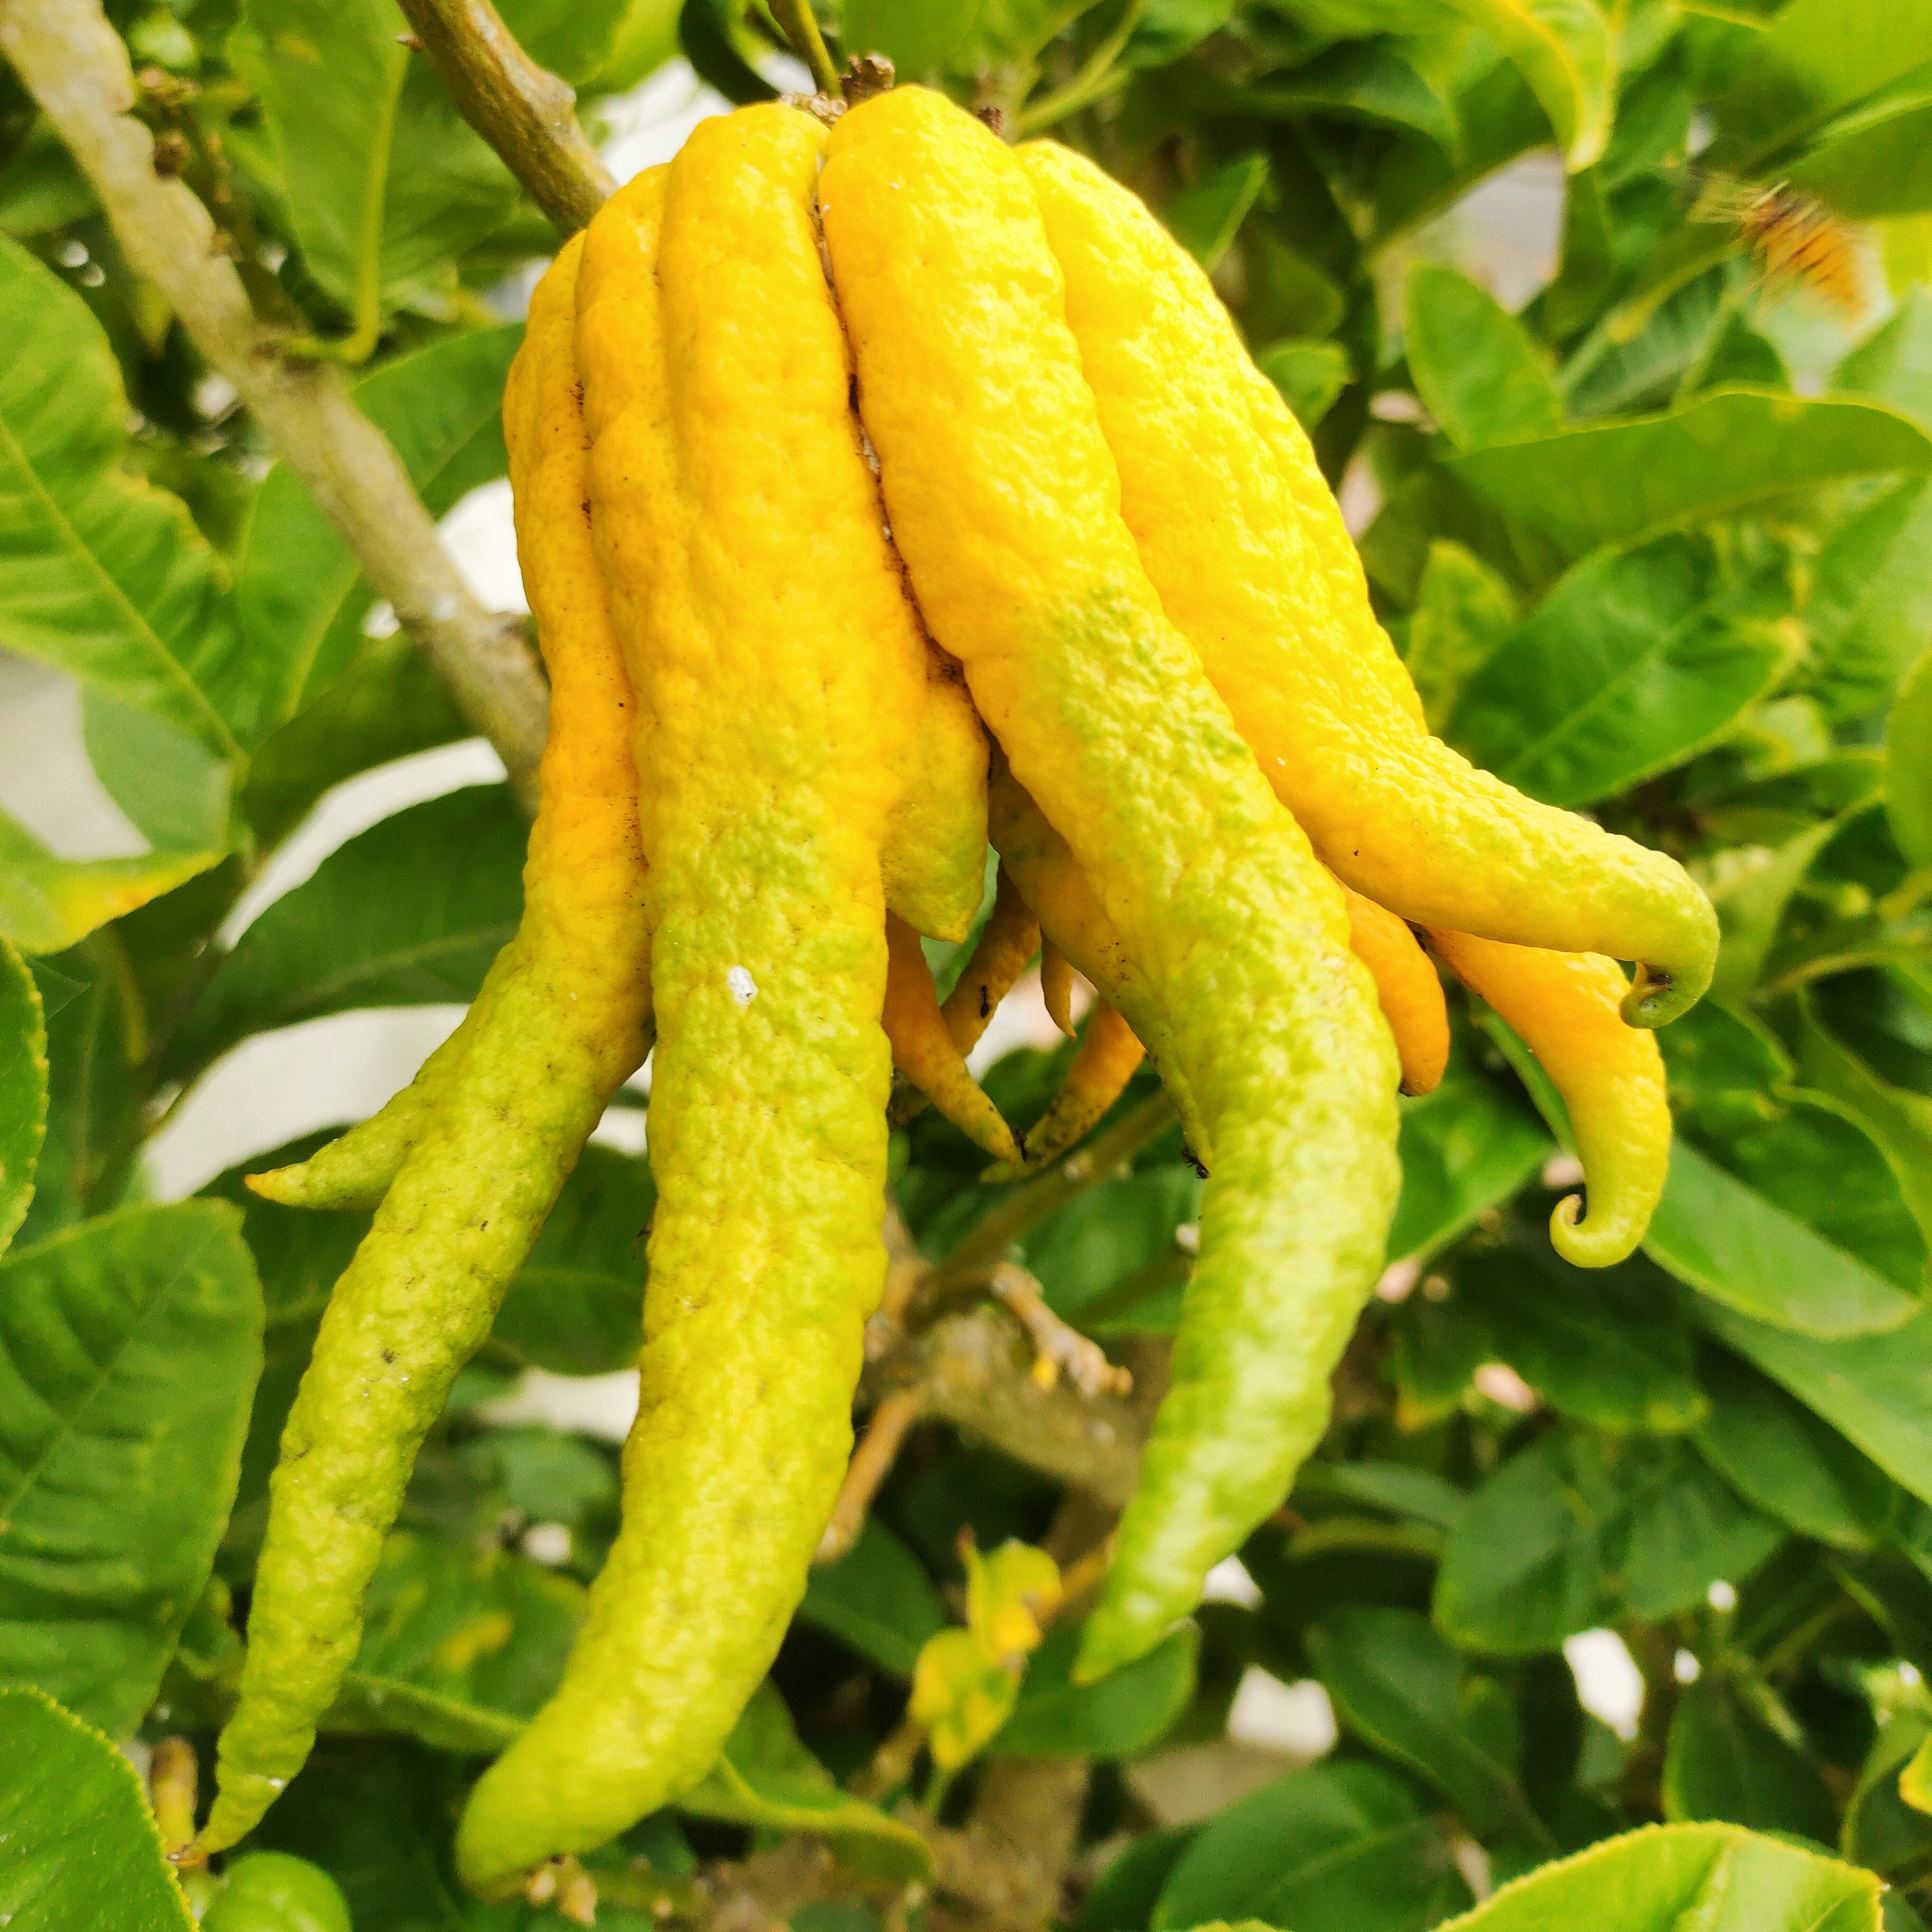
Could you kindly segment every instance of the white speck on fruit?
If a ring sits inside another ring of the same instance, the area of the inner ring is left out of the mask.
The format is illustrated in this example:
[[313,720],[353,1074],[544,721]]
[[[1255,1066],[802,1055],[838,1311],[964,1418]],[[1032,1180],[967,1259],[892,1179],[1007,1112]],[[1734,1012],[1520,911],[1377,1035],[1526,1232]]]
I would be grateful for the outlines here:
[[734,1000],[741,1008],[748,1006],[758,995],[758,988],[749,971],[742,966],[733,965],[728,971],[726,976],[727,986]]

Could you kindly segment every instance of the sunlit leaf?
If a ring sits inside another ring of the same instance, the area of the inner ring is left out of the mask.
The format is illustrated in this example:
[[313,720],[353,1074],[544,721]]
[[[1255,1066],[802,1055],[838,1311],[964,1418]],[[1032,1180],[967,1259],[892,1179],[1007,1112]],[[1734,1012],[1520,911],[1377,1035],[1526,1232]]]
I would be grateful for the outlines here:
[[1212,270],[1222,258],[1268,179],[1268,163],[1264,154],[1254,152],[1228,163],[1196,185],[1173,197],[1161,211],[1163,220],[1178,241],[1207,269]]
[[1268,1924],[1358,1928],[1358,1932],[1417,1932],[1468,1898],[1454,1868],[1444,1834],[1403,1781],[1371,1762],[1345,1762],[1312,1766],[1270,1782],[1226,1808],[1181,1851],[1160,1894],[1150,1922],[1154,1932],[1175,1932],[1210,1922],[1257,1918]]
[[1616,54],[1610,26],[1593,0],[1451,0],[1460,11],[1492,36],[1523,74],[1547,116],[1558,143],[1572,172],[1587,168],[1602,154],[1609,138],[1615,106]]
[[1740,387],[1712,392],[1663,416],[1580,427],[1550,436],[1466,452],[1450,459],[1448,467],[1507,514],[1550,536],[1573,555],[1602,544],[1624,542],[1663,526],[1735,514],[1804,487],[1886,471],[1922,475],[1932,470],[1932,436],[1894,411],[1845,398],[1805,398]]
[[40,995],[31,973],[18,953],[0,938],[0,1252],[4,1252],[28,1211],[46,1122],[48,1075],[46,1031]]
[[1562,427],[1562,408],[1555,383],[1528,332],[1486,290],[1450,267],[1425,262],[1411,271],[1406,294],[1404,343],[1412,378],[1438,427],[1460,450],[1550,434]]
[[248,0],[230,56],[260,98],[293,229],[308,272],[362,333],[366,356],[383,316],[398,305],[445,314],[454,291],[453,259],[495,229],[512,211],[517,190],[501,162],[458,115],[428,61],[412,58],[382,0]]
[[20,1932],[190,1932],[196,1922],[170,1866],[140,1778],[128,1761],[106,1738],[35,1690],[0,1688],[0,1922]]
[[0,1678],[37,1684],[117,1737],[129,1732],[152,1701],[176,1639],[203,1586],[236,1486],[250,1399],[261,1361],[261,1293],[232,1209],[209,1202],[124,1210],[10,1254],[0,1270]]
[[264,910],[220,964],[173,1044],[175,1065],[203,1065],[246,1034],[358,1006],[468,1002],[521,915],[520,867],[529,827],[502,787],[466,787],[386,819],[332,853],[311,877]]
[[1676,1932],[1695,1924],[1703,1932],[1880,1932],[1879,1886],[1873,1874],[1728,1824],[1682,1824],[1652,1827],[1604,1841],[1570,1858],[1540,1868],[1504,1888],[1475,1911],[1446,1922],[1442,1932],[1546,1932],[1557,1924],[1581,1932]]
[[896,1885],[921,1880],[932,1873],[931,1855],[918,1832],[842,1790],[797,1738],[783,1700],[768,1682],[756,1694],[725,1744],[721,1758],[702,1782],[679,1799],[679,1808],[694,1816],[782,1831],[806,1832],[825,1838],[843,1862],[868,1880]]
[[1684,760],[1720,737],[1769,688],[1793,655],[1794,638],[1773,624],[1730,613],[1714,602],[1716,558],[1712,546],[1696,535],[1671,533],[1630,550],[1600,552],[1576,566],[1472,676],[1444,729],[1449,739],[1480,764],[1534,796],[1570,807],[1587,805]]
[[254,670],[238,652],[220,566],[178,500],[135,478],[124,466],[129,406],[108,341],[79,296],[16,244],[0,238],[0,320],[9,349],[0,383],[0,498],[10,538],[0,567],[0,617],[8,646],[40,658],[201,740],[224,758],[255,735],[260,705]]

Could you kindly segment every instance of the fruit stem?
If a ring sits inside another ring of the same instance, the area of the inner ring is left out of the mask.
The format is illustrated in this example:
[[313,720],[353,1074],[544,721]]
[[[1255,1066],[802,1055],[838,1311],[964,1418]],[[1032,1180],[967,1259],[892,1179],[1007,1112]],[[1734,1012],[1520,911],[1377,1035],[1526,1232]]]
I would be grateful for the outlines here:
[[774,20],[809,70],[818,92],[836,100],[841,97],[838,78],[808,0],[768,0],[769,10]]

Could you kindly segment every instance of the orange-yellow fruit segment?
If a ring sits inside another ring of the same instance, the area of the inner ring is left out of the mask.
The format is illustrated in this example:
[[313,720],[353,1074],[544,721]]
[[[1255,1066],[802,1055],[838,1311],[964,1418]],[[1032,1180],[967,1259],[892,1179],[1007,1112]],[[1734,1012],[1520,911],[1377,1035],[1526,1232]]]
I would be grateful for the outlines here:
[[1585,1169],[1586,1195],[1567,1196],[1552,1214],[1550,1238],[1559,1256],[1579,1267],[1607,1267],[1628,1258],[1642,1239],[1665,1183],[1672,1132],[1662,1056],[1653,1034],[1626,1025],[1619,1010],[1629,987],[1618,965],[1607,958],[1515,946],[1433,929],[1430,942],[1453,972],[1504,1020],[1540,1061],[1567,1106],[1577,1154]]

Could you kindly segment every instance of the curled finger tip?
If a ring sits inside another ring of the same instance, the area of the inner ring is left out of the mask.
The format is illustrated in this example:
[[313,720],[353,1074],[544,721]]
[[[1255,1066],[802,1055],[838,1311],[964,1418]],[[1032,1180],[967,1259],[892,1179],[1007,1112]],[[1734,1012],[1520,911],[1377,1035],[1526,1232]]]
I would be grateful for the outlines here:
[[1584,1221],[1582,1196],[1572,1194],[1558,1203],[1550,1216],[1550,1232],[1552,1245],[1560,1258],[1573,1266],[1585,1269],[1610,1267],[1629,1258],[1640,1240],[1642,1231],[1605,1218]]

